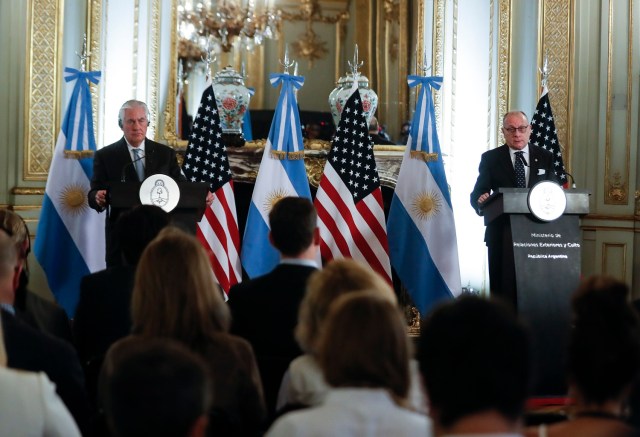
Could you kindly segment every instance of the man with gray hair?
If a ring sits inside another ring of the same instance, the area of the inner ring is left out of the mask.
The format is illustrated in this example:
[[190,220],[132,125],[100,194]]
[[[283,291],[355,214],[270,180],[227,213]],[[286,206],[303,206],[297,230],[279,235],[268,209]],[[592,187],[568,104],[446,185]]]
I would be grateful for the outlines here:
[[[118,123],[124,134],[120,140],[97,151],[94,157],[93,177],[91,183],[91,189],[88,194],[89,206],[100,213],[109,207],[109,191],[111,183],[123,181],[142,181],[147,177],[154,174],[163,174],[169,176],[177,181],[187,181],[178,164],[175,150],[170,147],[154,142],[146,137],[148,127],[150,123],[149,111],[147,105],[143,102],[135,100],[129,100],[122,105],[118,117]],[[105,228],[106,246],[106,263],[108,267],[122,264],[120,249],[115,231],[115,225],[117,218],[117,214],[110,213],[106,222]],[[211,193],[206,199],[210,205]]]

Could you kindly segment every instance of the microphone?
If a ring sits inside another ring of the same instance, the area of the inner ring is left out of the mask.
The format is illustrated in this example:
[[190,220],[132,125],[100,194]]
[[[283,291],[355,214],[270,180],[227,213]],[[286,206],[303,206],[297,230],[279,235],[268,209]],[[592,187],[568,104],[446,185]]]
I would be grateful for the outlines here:
[[576,185],[574,177],[569,173],[565,171],[564,170],[565,175],[569,176],[571,179],[572,184],[571,188],[575,189],[576,187]]
[[124,165],[121,171],[121,182],[125,182],[126,180],[126,174],[125,176],[126,171],[129,166],[132,166],[137,162],[145,158],[146,154],[144,154]]

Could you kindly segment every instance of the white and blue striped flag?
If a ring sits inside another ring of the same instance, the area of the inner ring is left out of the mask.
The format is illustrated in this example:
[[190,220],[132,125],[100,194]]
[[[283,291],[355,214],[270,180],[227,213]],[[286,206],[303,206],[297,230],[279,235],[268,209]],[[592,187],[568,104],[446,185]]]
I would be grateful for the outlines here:
[[273,87],[283,84],[256,180],[245,229],[241,253],[242,264],[250,278],[265,274],[272,270],[279,262],[279,254],[269,241],[268,235],[270,230],[268,216],[273,205],[282,198],[291,196],[311,198],[309,185],[304,164],[304,150],[298,108],[294,91],[303,85],[304,77],[285,74],[270,74],[270,81]]
[[73,316],[79,297],[80,282],[82,277],[92,272],[105,268],[104,214],[97,214],[89,208],[87,196],[93,171],[93,154],[96,150],[89,85],[88,81],[98,84],[101,73],[80,71],[70,68],[65,68],[65,82],[76,81],[73,90],[53,155],[46,187],[34,248],[35,256],[45,271],[49,286],[57,301],[66,311],[69,316]]
[[402,282],[409,292],[422,317],[440,300],[457,296],[461,293],[461,283],[456,233],[452,207],[437,133],[431,88],[440,89],[443,77],[428,77],[409,75],[409,87],[421,85],[417,107],[411,124],[409,140],[406,148],[391,205],[387,225],[391,263]]

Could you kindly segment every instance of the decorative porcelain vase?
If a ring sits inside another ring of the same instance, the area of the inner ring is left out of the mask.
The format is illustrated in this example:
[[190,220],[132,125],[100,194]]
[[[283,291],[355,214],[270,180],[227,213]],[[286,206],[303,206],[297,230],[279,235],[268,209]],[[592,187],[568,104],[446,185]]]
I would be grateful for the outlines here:
[[215,74],[212,84],[219,113],[223,132],[225,134],[230,134],[241,135],[243,118],[249,104],[250,98],[250,91],[245,87],[243,77],[231,67],[229,65]]
[[[351,93],[351,89],[353,85],[353,75],[349,74],[339,79],[337,86],[329,95],[329,103],[336,128],[339,122],[342,111]],[[378,97],[374,90],[369,88],[369,81],[367,77],[362,75],[358,75],[358,87],[362,100],[363,109],[366,117],[367,123],[369,123],[377,108],[378,104]]]

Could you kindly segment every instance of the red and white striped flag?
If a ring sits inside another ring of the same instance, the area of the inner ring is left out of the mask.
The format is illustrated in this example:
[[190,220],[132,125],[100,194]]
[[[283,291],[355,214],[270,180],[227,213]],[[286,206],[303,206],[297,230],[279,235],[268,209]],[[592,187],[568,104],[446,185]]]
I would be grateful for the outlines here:
[[192,131],[183,166],[183,170],[188,179],[193,182],[206,182],[210,184],[210,191],[215,195],[212,205],[206,209],[202,220],[198,223],[196,235],[208,253],[216,279],[226,294],[230,287],[241,281],[241,266],[239,254],[240,242],[235,200],[230,166],[227,157],[226,148],[222,140],[222,133],[220,121],[212,86],[210,84],[204,92],[192,127]]
[[322,257],[326,261],[336,258],[350,257],[367,264],[391,283],[391,271],[384,213],[379,178],[373,152],[373,144],[368,135],[368,126],[363,109],[360,94],[357,88],[358,81],[354,80],[355,88],[344,108],[321,179],[314,203],[318,213],[321,242],[320,246]]

